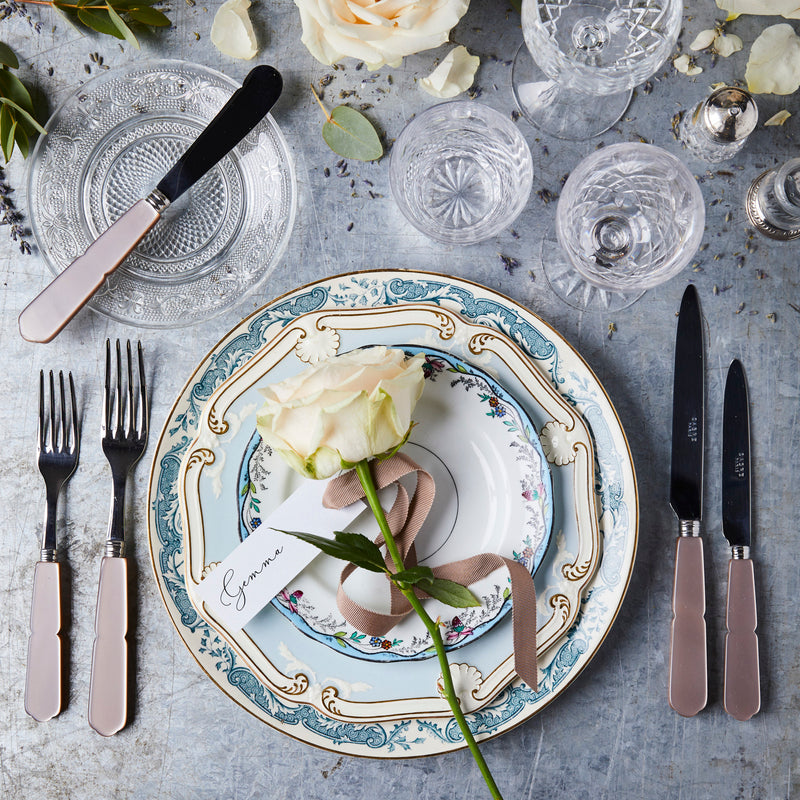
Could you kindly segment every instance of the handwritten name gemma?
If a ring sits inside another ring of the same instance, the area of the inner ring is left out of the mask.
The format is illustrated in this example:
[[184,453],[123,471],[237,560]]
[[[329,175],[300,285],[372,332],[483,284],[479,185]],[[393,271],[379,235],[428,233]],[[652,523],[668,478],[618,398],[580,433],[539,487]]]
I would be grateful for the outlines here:
[[247,600],[244,590],[272,563],[283,553],[283,546],[276,548],[273,554],[267,557],[242,580],[237,580],[235,570],[231,568],[227,570],[223,577],[219,601],[222,606],[229,607],[234,600],[236,611],[241,611],[245,608]]

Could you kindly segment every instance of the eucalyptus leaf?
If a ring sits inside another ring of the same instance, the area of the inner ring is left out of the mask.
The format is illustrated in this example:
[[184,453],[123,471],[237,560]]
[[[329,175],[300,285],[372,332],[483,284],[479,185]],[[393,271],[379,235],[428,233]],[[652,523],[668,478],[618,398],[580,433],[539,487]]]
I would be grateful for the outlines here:
[[0,95],[10,100],[19,107],[24,109],[30,113],[33,113],[33,106],[31,97],[28,91],[16,75],[5,69],[0,69]]
[[21,124],[16,126],[15,140],[18,148],[23,158],[27,158],[28,154],[29,154],[30,144],[29,138]]
[[3,129],[1,134],[2,138],[1,144],[3,153],[6,163],[9,161],[13,152],[17,124],[15,120],[12,120],[10,124],[6,126],[8,129]]
[[4,97],[0,97],[0,103],[7,105],[16,110],[22,115],[23,120],[27,122],[41,134],[46,134],[47,132],[34,118],[31,114],[9,99]]
[[114,0],[114,6],[117,11],[128,11],[132,9],[138,9],[151,6],[157,4],[161,0]]
[[109,35],[122,40],[124,37],[115,24],[110,19],[108,15],[105,11],[97,9],[82,7],[77,12],[77,17],[80,22],[98,33]]
[[110,19],[122,34],[124,39],[130,44],[137,49],[141,49],[138,41],[130,29],[111,5],[107,5],[107,12]]
[[345,158],[364,161],[373,161],[383,156],[383,148],[377,133],[371,122],[360,112],[346,105],[342,105],[333,109],[328,119],[323,125],[323,138],[330,148],[339,155]]
[[354,565],[373,572],[386,572],[383,559],[377,546],[366,537],[359,534],[336,532],[334,540],[308,533],[284,530],[282,532],[292,536],[315,546],[324,553],[335,558],[353,563]]
[[0,42],[0,64],[15,69],[19,69],[19,62],[13,50],[9,46],[4,43]]
[[156,9],[147,7],[128,8],[127,13],[130,18],[135,21],[148,26],[159,27],[168,27],[172,24],[167,16],[162,12]]
[[424,582],[421,586],[428,594],[441,602],[453,607],[460,608],[474,606],[480,606],[481,603],[470,590],[466,587],[453,581],[438,578],[434,578],[430,583]]

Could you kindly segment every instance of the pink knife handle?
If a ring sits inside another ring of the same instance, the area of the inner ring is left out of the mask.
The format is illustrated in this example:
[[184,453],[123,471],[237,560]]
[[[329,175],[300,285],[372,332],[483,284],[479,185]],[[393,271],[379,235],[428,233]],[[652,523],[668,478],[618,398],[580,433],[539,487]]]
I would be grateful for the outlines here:
[[758,637],[755,632],[757,625],[757,617],[753,563],[749,558],[729,560],[726,624],[728,631],[725,644],[724,707],[728,714],[741,721],[749,719],[760,710],[760,682]]
[[670,706],[682,716],[693,716],[705,707],[707,700],[707,658],[706,635],[703,543],[699,536],[680,536],[677,540],[672,606],[673,614],[670,649],[668,696]]
[[62,643],[60,638],[61,618],[60,564],[56,562],[39,561],[35,566],[29,642],[24,705],[27,713],[39,722],[48,720],[60,713],[62,700]]
[[93,649],[89,695],[88,721],[91,727],[103,736],[111,736],[123,728],[127,719],[127,687],[128,657],[126,640],[128,616],[127,579],[127,560],[123,557],[102,557],[101,564],[95,623],[95,637]]
[[110,273],[118,267],[160,217],[159,213],[149,201],[144,199],[137,202],[93,242],[86,251],[61,272],[19,315],[19,331],[24,339],[34,342],[47,342],[53,339],[96,292]]

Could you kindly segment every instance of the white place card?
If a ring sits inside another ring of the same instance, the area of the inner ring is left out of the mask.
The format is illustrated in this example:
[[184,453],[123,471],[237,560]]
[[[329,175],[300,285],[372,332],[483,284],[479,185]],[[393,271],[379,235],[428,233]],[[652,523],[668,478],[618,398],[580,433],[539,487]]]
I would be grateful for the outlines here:
[[241,629],[321,552],[316,547],[280,531],[295,530],[333,538],[333,532],[343,530],[367,507],[361,500],[341,509],[327,509],[322,504],[322,498],[329,480],[307,480],[263,521],[257,530],[252,533],[201,581],[197,590],[200,599],[229,630]]

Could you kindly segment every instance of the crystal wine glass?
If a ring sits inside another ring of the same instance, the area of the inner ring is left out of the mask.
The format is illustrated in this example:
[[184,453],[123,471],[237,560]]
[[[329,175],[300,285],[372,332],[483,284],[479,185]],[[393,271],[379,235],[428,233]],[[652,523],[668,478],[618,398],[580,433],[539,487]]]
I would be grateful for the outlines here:
[[528,121],[545,132],[562,139],[585,140],[601,133],[618,121],[628,106],[633,88],[654,74],[671,53],[680,31],[683,8],[683,0],[522,0],[522,25],[525,42],[517,51],[512,74],[513,89],[517,105]]
[[557,244],[545,241],[542,258],[545,274],[553,290],[567,303],[582,310],[594,309],[612,311],[630,305],[647,290],[673,277],[686,266],[699,247],[704,231],[705,207],[698,183],[679,158],[656,146],[638,143],[621,143],[602,148],[584,159],[570,175],[559,199],[556,215]]

